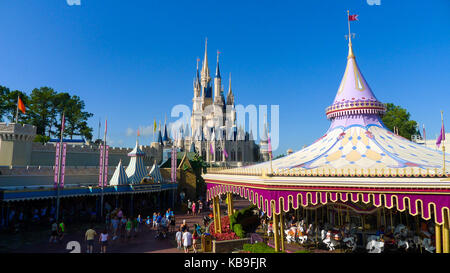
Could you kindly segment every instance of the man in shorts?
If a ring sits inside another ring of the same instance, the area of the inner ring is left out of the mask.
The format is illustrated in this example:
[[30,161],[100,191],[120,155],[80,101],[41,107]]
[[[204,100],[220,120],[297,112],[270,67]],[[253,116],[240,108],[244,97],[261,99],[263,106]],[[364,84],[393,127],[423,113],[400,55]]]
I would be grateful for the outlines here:
[[85,234],[85,239],[87,242],[87,253],[93,253],[93,248],[95,236],[97,235],[96,230],[95,232],[94,227],[95,226],[91,225],[90,229],[87,230]]
[[185,253],[189,253],[189,248],[191,247],[192,243],[192,234],[190,233],[188,228],[186,228],[185,232],[184,232],[182,237],[183,241],[184,251]]

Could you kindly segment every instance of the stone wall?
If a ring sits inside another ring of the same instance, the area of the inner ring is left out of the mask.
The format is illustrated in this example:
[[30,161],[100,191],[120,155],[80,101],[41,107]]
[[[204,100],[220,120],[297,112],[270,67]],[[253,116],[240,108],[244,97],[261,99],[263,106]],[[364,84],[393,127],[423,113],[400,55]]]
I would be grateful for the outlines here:
[[213,240],[212,243],[212,252],[215,253],[230,253],[236,249],[243,249],[243,245],[245,244],[249,244],[251,242],[251,238],[244,238],[242,239],[231,240],[219,241]]

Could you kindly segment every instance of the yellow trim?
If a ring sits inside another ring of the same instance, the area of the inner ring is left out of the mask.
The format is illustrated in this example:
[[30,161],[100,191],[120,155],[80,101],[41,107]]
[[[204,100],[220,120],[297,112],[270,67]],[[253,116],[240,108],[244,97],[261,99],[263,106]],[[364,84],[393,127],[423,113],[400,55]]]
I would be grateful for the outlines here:
[[[399,198],[398,194],[391,194],[390,199],[391,206],[387,206],[387,197],[385,193],[380,193],[380,205],[376,206],[374,197],[375,193],[369,193],[369,200],[366,204],[370,203],[376,207],[383,207],[389,209],[395,208],[397,211],[402,212],[406,211],[413,216],[417,216],[420,212],[422,219],[426,220],[430,220],[434,214],[434,222],[439,224],[443,224],[444,219],[446,212],[449,218],[450,216],[450,208],[445,206],[441,207],[441,220],[439,223],[437,220],[437,207],[435,202],[428,202],[428,217],[424,216],[425,209],[423,200],[419,198],[415,200],[414,206],[411,206],[411,198],[406,196],[400,199],[403,199],[403,209],[401,210],[399,209]],[[300,205],[305,208],[310,205],[316,205],[320,203],[323,205],[330,203],[328,201],[327,203],[319,202],[316,198],[316,203],[312,203],[312,192],[306,192],[306,200],[303,199],[303,195],[301,193],[297,193],[297,206],[296,208],[293,206],[294,209],[299,209]],[[347,192],[347,194],[351,194],[350,202],[357,203],[360,199],[360,194],[362,197],[363,193],[356,193],[357,200],[353,199],[354,192]],[[268,199],[266,199],[266,211],[270,211],[269,206]],[[290,197],[294,205],[294,195],[288,195],[288,200]],[[324,191],[314,191],[317,198],[322,198],[321,195],[317,197],[317,194]],[[342,202],[346,203],[347,201],[342,200],[342,194],[346,194],[343,192],[339,192]],[[216,192],[216,186],[208,190],[211,194],[211,189]],[[329,192],[325,192],[325,196],[328,200],[328,194],[332,194]],[[413,207],[417,208],[416,209],[416,213],[411,212]],[[239,189],[246,188],[243,186],[238,186]],[[245,199],[251,198],[249,193]],[[280,197],[280,198],[284,200],[284,197]],[[308,202],[308,199],[311,200],[311,202]],[[260,197],[264,200],[263,196]],[[247,188],[247,193],[249,190]],[[303,202],[306,201],[306,204]],[[371,194],[372,198],[370,198]]]

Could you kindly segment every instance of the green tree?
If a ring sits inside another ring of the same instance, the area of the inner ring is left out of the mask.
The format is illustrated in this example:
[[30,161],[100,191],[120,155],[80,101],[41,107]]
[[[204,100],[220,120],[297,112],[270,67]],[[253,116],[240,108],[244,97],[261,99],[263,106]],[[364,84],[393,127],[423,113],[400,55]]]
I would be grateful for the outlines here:
[[18,123],[29,123],[29,113],[28,108],[29,102],[29,97],[23,92],[18,90],[12,91],[6,87],[0,86],[0,120],[4,121],[15,122],[15,118],[17,110],[18,97],[19,95],[25,106],[27,109],[26,113],[24,114],[19,110],[18,117]]
[[410,113],[405,109],[392,103],[387,103],[386,105],[387,109],[385,114],[382,118],[383,123],[389,130],[394,131],[394,127],[398,128],[399,135],[405,138],[410,140],[413,134],[421,133],[417,129],[417,122],[413,120],[410,120]]
[[56,93],[52,88],[46,87],[42,87],[38,89],[37,88],[33,89],[30,96],[30,120],[32,125],[36,126],[36,134],[44,136],[50,136],[51,128],[51,121],[56,113],[54,110],[52,100]]
[[85,107],[85,103],[78,96],[74,95],[69,100],[64,102],[64,110],[66,121],[65,133],[72,139],[74,135],[79,135],[84,137],[89,140],[92,140],[92,135],[93,129],[87,125],[87,119],[93,116],[93,114],[85,111],[83,111]]

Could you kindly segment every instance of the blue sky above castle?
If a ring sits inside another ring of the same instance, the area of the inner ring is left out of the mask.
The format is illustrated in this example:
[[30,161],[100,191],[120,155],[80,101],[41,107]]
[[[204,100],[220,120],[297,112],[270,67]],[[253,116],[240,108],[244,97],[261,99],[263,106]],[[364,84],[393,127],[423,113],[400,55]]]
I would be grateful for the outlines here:
[[[170,110],[174,105],[185,104],[192,108],[192,81],[194,77],[197,57],[203,58],[204,40],[208,36],[209,71],[215,71],[216,51],[221,50],[220,65],[224,90],[228,91],[228,74],[232,73],[232,84],[236,104],[280,105],[280,145],[275,154],[283,153],[289,148],[296,150],[311,143],[326,132],[329,124],[324,111],[332,102],[345,69],[347,46],[344,36],[347,32],[346,10],[359,14],[359,21],[352,23],[352,32],[356,33],[353,45],[358,65],[378,99],[383,102],[393,102],[409,110],[412,119],[426,125],[428,138],[435,137],[440,130],[440,110],[444,110],[446,121],[450,119],[448,86],[450,82],[450,2],[445,0],[425,1],[381,1],[381,5],[368,5],[366,0],[330,1],[233,1],[222,2],[200,1],[96,1],[82,0],[80,6],[68,6],[65,0],[31,1],[1,1],[0,84],[29,93],[34,87],[49,86],[61,91],[78,94],[86,103],[87,110],[95,114],[90,121],[96,138],[99,118],[108,117],[108,130],[113,145],[133,147],[137,137],[126,133],[129,128],[135,130],[140,126],[152,126],[154,118],[164,124],[165,114],[170,120]],[[140,143],[147,144],[152,140],[151,130],[141,134]]]

